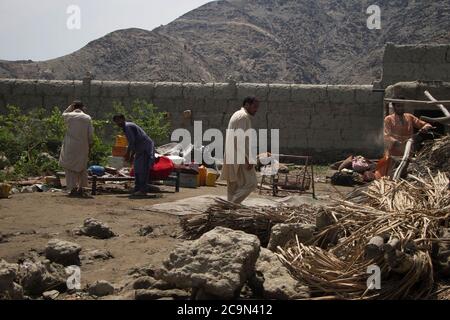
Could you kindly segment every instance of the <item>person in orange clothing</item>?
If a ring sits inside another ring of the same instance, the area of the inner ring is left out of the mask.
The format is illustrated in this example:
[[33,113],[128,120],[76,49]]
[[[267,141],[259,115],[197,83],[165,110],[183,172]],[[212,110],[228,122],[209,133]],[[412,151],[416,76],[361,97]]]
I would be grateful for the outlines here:
[[[384,121],[384,138],[386,150],[384,158],[379,161],[375,175],[377,179],[378,179],[384,176],[391,176],[396,162],[395,157],[402,157],[405,151],[406,143],[413,137],[415,129],[425,132],[433,128],[430,124],[421,120],[409,113],[405,113],[404,104],[402,103],[393,103],[394,113],[386,117]],[[404,99],[402,96],[396,99]]]
[[[390,156],[403,156],[405,151],[405,147],[408,140],[413,137],[415,129],[425,132],[433,128],[430,124],[421,120],[409,113],[405,113],[404,104],[402,103],[393,103],[394,114],[387,116],[384,121],[384,138],[387,149]],[[404,99],[403,96],[397,99]]]

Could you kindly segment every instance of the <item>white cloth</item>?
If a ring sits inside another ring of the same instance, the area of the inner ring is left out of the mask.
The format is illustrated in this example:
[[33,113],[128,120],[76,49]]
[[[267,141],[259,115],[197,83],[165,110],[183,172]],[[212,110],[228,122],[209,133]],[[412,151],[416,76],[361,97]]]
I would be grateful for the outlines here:
[[65,169],[65,176],[66,180],[67,190],[70,191],[88,186],[88,173],[86,169],[80,172],[76,172],[68,169]]
[[244,165],[240,165],[237,174],[237,181],[228,181],[227,186],[227,197],[228,201],[238,204],[242,203],[257,187],[257,181],[255,169],[248,170]]
[[[243,129],[241,130],[246,131],[252,128],[251,116],[244,107],[240,109],[240,110],[234,113],[230,120],[228,128],[226,135],[225,150],[229,150],[233,149],[235,158],[233,162],[230,155],[225,151],[223,168],[222,169],[221,179],[230,182],[234,182],[238,181],[237,173],[240,167],[245,165],[237,163],[238,146],[237,141],[234,137],[233,132],[238,129]],[[249,154],[249,149],[247,144],[246,146],[245,155],[248,160]],[[243,152],[240,149],[239,152]]]
[[[237,152],[242,152],[242,150],[238,150],[238,144],[233,133],[234,130],[242,129],[244,132],[250,129],[252,129],[251,116],[244,107],[233,115],[230,120],[226,136],[226,141],[225,150],[234,150],[234,162],[232,157],[225,152],[224,159],[224,164],[222,170],[221,179],[227,181],[228,189],[228,201],[235,203],[241,203],[254,191],[257,186],[256,172],[254,168],[248,171],[246,164],[237,164]],[[250,146],[247,143],[245,146],[245,157],[248,161],[249,157]]]
[[87,165],[89,160],[89,152],[90,146],[93,142],[93,129],[91,117],[78,109],[72,112],[72,107],[68,107],[63,113],[63,116],[67,129],[60,155],[59,163],[61,167],[67,170],[80,173],[87,169]]

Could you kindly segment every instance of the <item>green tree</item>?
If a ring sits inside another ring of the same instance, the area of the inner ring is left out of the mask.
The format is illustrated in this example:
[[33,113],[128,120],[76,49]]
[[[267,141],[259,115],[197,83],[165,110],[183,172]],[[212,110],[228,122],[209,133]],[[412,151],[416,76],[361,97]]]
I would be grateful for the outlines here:
[[144,100],[137,99],[132,103],[131,108],[125,108],[120,102],[115,102],[113,106],[113,114],[109,114],[110,119],[117,114],[123,114],[130,121],[134,122],[144,130],[155,143],[157,145],[164,143],[169,139],[170,127],[170,122],[166,119],[168,119],[166,112],[159,112],[157,108],[153,104],[149,103]]

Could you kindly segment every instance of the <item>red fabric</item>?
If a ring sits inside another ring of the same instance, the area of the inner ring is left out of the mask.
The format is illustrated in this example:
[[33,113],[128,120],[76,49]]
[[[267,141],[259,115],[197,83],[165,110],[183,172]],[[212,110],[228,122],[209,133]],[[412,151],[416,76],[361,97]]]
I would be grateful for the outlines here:
[[[167,157],[161,156],[163,157],[160,157],[155,159],[155,163],[153,165],[149,170],[150,180],[165,180],[171,174],[175,167],[174,168],[174,163]],[[130,176],[134,177],[134,168],[132,167],[130,172]]]

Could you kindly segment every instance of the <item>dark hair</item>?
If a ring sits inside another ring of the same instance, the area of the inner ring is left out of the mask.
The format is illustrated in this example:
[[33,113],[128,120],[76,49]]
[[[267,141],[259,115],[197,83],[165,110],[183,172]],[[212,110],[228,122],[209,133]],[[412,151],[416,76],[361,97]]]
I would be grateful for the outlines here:
[[122,114],[118,114],[120,115],[115,115],[113,116],[113,120],[114,122],[118,120],[125,120],[125,116]]
[[74,109],[80,109],[84,107],[84,103],[83,105],[82,101],[78,100],[74,100],[76,101],[73,101],[72,105],[74,106]]
[[257,98],[253,96],[248,96],[250,97],[246,97],[243,102],[243,106],[247,105],[247,104],[251,105],[257,101],[259,100]]

